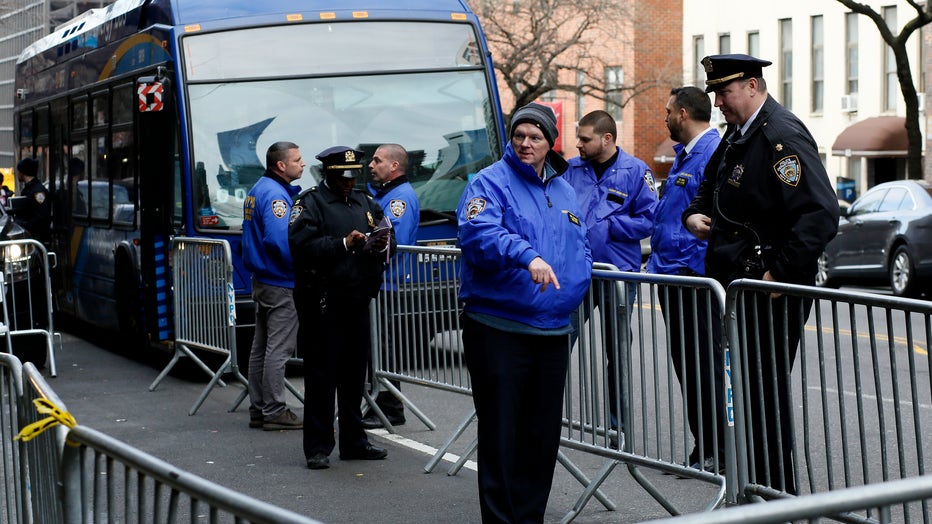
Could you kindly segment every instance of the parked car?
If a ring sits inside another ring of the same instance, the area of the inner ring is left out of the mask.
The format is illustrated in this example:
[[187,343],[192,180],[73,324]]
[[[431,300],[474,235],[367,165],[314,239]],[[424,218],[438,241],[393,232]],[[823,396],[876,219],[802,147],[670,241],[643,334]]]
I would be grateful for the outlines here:
[[834,288],[843,283],[888,284],[896,296],[916,296],[927,284],[932,272],[932,185],[922,180],[902,180],[880,184],[870,189],[843,211],[840,219],[838,235],[828,244],[820,259],[816,285]]

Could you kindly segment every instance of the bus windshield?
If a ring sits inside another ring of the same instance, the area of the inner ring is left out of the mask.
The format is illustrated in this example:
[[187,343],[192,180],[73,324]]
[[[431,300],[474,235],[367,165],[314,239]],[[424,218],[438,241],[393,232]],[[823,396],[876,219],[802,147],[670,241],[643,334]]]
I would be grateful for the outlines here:
[[[500,156],[492,98],[483,68],[473,63],[479,58],[462,52],[475,46],[471,26],[463,24],[389,23],[364,22],[356,24],[316,24],[263,28],[262,38],[246,38],[238,33],[256,33],[256,29],[185,37],[186,58],[203,65],[186,67],[193,153],[195,222],[200,229],[240,231],[243,199],[265,168],[265,152],[272,143],[283,140],[298,143],[308,167],[299,184],[306,189],[320,182],[319,163],[313,156],[332,145],[347,145],[366,152],[365,164],[381,143],[399,143],[408,150],[410,158],[408,176],[418,195],[422,211],[453,212],[468,178]],[[248,41],[249,52],[244,57],[225,48],[225,54],[244,60],[262,60],[264,65],[250,69],[273,78],[259,79],[241,72],[249,68],[241,61],[227,69],[225,80],[209,80],[222,74],[222,68],[207,58],[211,49],[224,43],[237,47]],[[384,41],[390,41],[390,54],[381,49],[376,59],[364,53],[382,47]],[[407,36],[386,40],[387,28]],[[379,27],[375,39],[360,27]],[[446,40],[424,41],[436,34],[446,35]],[[342,35],[335,43],[326,38],[335,32]],[[411,26],[435,28],[428,32]],[[339,48],[352,42],[352,50]],[[341,31],[326,30],[339,25]]]

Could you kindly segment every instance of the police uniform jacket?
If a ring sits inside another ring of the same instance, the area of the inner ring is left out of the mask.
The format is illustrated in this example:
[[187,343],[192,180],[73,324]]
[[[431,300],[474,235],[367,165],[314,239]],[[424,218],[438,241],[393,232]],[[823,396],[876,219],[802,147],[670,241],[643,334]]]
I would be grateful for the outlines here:
[[673,144],[677,157],[671,169],[655,211],[654,229],[651,238],[651,254],[646,267],[648,272],[660,274],[685,274],[694,274],[703,275],[707,241],[700,240],[685,228],[681,220],[682,211],[691,203],[704,179],[704,171],[708,161],[721,140],[717,130],[711,128],[698,138],[693,147],[685,156],[680,156],[684,146],[680,144]]
[[[347,250],[343,244],[344,237],[354,230],[366,233],[373,231],[384,216],[382,210],[368,193],[355,188],[347,199],[332,190],[323,183],[299,194],[293,203],[289,228],[289,242],[294,263],[296,289],[327,297],[328,301],[367,301],[378,294],[385,265],[385,254],[366,251],[361,246]],[[393,234],[390,240],[390,250],[396,248]]]
[[15,217],[15,221],[29,232],[35,239],[45,240],[49,234],[51,213],[47,190],[37,177],[25,184],[20,194],[27,203],[22,211],[18,212]]
[[837,232],[839,213],[836,197],[818,154],[816,143],[802,122],[769,95],[757,116],[743,136],[732,142],[735,126],[730,126],[706,168],[705,179],[695,199],[683,213],[682,220],[697,212],[711,217],[711,232],[706,255],[706,275],[726,285],[736,278],[760,278],[768,269],[776,281],[812,285],[817,269],[817,260],[826,245]]
[[[370,184],[369,189],[375,200],[392,223],[395,239],[398,245],[415,245],[417,240],[417,233],[420,220],[419,202],[415,191],[406,176],[400,176],[377,188]],[[389,274],[386,280],[389,285],[401,281],[410,281],[413,270],[413,260],[412,253],[404,253],[402,258],[397,255],[389,267]],[[400,271],[404,271],[404,275],[396,276]]]
[[582,217],[588,228],[588,237],[594,261],[613,264],[621,271],[640,271],[642,259],[640,240],[649,236],[652,230],[655,208],[657,201],[653,176],[646,163],[626,153],[616,146],[617,154],[616,161],[605,172],[601,178],[597,178],[595,171],[589,161],[578,157],[570,159],[565,178],[576,191],[578,201],[583,213]]
[[294,288],[294,279],[292,259],[288,242],[288,226],[292,201],[295,195],[300,191],[300,187],[289,184],[274,173],[267,170],[251,189],[244,202],[243,239],[242,249],[244,264],[259,282],[277,287]]
[[[590,282],[592,260],[584,223],[579,219],[580,211],[573,189],[560,175],[566,168],[566,163],[557,153],[549,152],[547,161],[555,173],[543,182],[533,167],[520,161],[509,142],[502,159],[482,170],[468,183],[458,206],[459,242],[464,263],[461,275],[460,299],[465,303],[464,312],[484,314],[522,323],[540,329],[557,329],[569,325],[569,314],[579,306]],[[533,282],[528,271],[528,264],[538,256],[551,266],[561,286],[559,290],[551,285],[542,294],[540,285]]]

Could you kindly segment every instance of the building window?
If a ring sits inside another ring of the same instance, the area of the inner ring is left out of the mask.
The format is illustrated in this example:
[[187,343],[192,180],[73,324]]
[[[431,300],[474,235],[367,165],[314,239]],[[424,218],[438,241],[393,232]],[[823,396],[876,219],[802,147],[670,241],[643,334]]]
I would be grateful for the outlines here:
[[727,54],[731,53],[731,43],[730,34],[724,33],[719,35],[719,54]]
[[788,109],[792,110],[792,104],[793,96],[792,87],[793,77],[792,73],[793,69],[792,25],[792,19],[783,19],[779,20],[780,34],[781,62],[779,72],[782,90],[782,103]]
[[585,97],[583,89],[586,82],[586,73],[579,71],[581,72],[577,72],[576,84],[578,89],[576,101],[576,115],[578,121],[585,113]]
[[824,94],[824,43],[823,18],[820,14],[811,18],[811,59],[812,91],[811,96],[812,104],[811,111],[818,113],[823,112]]
[[752,31],[747,33],[747,51],[750,56],[759,57],[760,55],[760,36],[758,31]]
[[618,66],[613,66],[605,68],[606,107],[606,111],[616,120],[621,120],[623,107],[622,104],[622,93],[621,89],[624,82],[624,76],[622,67]]
[[846,44],[847,48],[846,59],[847,81],[847,89],[846,94],[857,94],[859,89],[858,82],[858,56],[859,52],[858,47],[858,19],[859,15],[856,13],[846,13],[846,17],[845,21],[846,27]]
[[544,102],[555,102],[557,97],[556,96],[556,90],[550,90],[540,96],[540,100]]
[[693,86],[704,86],[705,78],[704,68],[701,66],[700,62],[705,56],[704,37],[700,35],[693,37],[693,65],[694,69]]
[[[884,43],[884,76],[885,80],[883,109],[886,111],[895,111],[897,107],[897,101],[900,91],[897,76],[897,69],[895,56],[892,47]],[[888,28],[896,34],[897,14],[895,6],[887,6],[882,9],[883,18]]]

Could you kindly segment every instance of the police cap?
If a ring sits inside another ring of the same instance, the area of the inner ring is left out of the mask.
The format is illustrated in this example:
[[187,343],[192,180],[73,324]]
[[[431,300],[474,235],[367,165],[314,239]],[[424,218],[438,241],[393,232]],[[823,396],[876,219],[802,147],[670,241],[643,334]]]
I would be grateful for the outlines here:
[[705,92],[709,93],[721,88],[732,81],[741,79],[762,78],[762,68],[771,65],[772,62],[760,59],[744,54],[725,54],[723,55],[713,55],[704,57],[701,61],[707,75]]
[[341,176],[344,178],[353,178],[363,169],[362,159],[365,153],[345,146],[335,146],[324,150],[315,157],[321,161],[323,172],[325,177],[334,176]]
[[17,164],[16,169],[24,175],[31,177],[36,177],[38,170],[38,162],[35,158],[25,157]]

